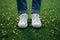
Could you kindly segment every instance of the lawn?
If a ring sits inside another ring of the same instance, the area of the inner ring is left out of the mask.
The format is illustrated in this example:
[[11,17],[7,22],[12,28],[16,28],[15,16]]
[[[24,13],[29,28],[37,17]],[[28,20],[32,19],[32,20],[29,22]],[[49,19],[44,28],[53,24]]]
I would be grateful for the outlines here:
[[[60,40],[60,0],[42,0],[41,10],[40,11],[40,15],[42,23],[42,27],[38,29],[37,28],[33,28],[31,25],[31,21],[30,16],[29,14],[29,18],[28,22],[29,24],[27,28],[25,29],[21,29],[17,26],[19,18],[19,15],[17,9],[16,0],[9,0],[11,1],[7,0],[0,0],[0,40]],[[31,11],[30,13],[31,7],[31,0],[27,0],[28,6],[28,10],[29,10],[28,12],[30,15]]]

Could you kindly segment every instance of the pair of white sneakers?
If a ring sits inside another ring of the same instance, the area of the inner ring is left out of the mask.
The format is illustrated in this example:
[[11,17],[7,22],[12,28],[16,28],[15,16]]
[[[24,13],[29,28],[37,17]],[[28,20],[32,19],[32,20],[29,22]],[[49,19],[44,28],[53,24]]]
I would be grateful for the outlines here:
[[[18,24],[19,28],[26,28],[28,25],[28,21],[27,23],[28,19],[28,14],[24,13],[25,14],[22,14],[19,16],[20,20],[19,18],[19,23]],[[42,27],[40,26],[42,25],[39,17],[39,16],[40,15],[35,13],[33,14],[32,15],[32,26],[36,28]]]

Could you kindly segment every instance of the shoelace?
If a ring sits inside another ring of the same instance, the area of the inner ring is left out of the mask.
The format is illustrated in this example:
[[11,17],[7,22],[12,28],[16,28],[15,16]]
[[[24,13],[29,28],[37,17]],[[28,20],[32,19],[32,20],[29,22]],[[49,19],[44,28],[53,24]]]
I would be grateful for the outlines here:
[[37,21],[41,20],[39,18],[39,15],[33,15],[33,20]]
[[21,15],[20,17],[20,21],[23,22],[25,22],[27,19],[27,15]]

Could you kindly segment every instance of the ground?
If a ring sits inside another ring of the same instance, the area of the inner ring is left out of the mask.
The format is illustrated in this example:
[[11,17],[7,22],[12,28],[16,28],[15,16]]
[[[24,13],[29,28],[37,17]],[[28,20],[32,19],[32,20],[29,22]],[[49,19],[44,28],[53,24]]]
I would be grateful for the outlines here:
[[[0,40],[60,40],[60,0],[42,0],[42,3],[40,12],[40,16],[42,23],[42,27],[38,29],[37,28],[33,28],[31,25],[31,20],[30,17],[31,17],[29,14],[29,19],[28,23],[29,23],[28,27],[25,29],[21,29],[17,26],[19,18],[19,15],[17,9],[16,0],[0,0]],[[31,11],[30,13],[31,7],[31,0],[27,0],[28,6],[28,10],[29,10],[28,12],[30,15]]]

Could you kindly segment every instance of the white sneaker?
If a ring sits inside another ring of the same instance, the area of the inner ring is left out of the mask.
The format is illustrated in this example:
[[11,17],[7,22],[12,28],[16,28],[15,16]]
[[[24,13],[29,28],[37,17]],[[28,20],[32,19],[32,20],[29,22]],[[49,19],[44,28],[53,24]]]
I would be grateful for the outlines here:
[[32,26],[36,28],[42,27],[40,26],[42,25],[39,17],[39,14],[35,14],[37,13],[33,14],[32,15]]
[[28,16],[25,12],[23,15],[22,13],[19,17],[20,19],[18,25],[20,28],[26,28],[28,24],[27,25]]

